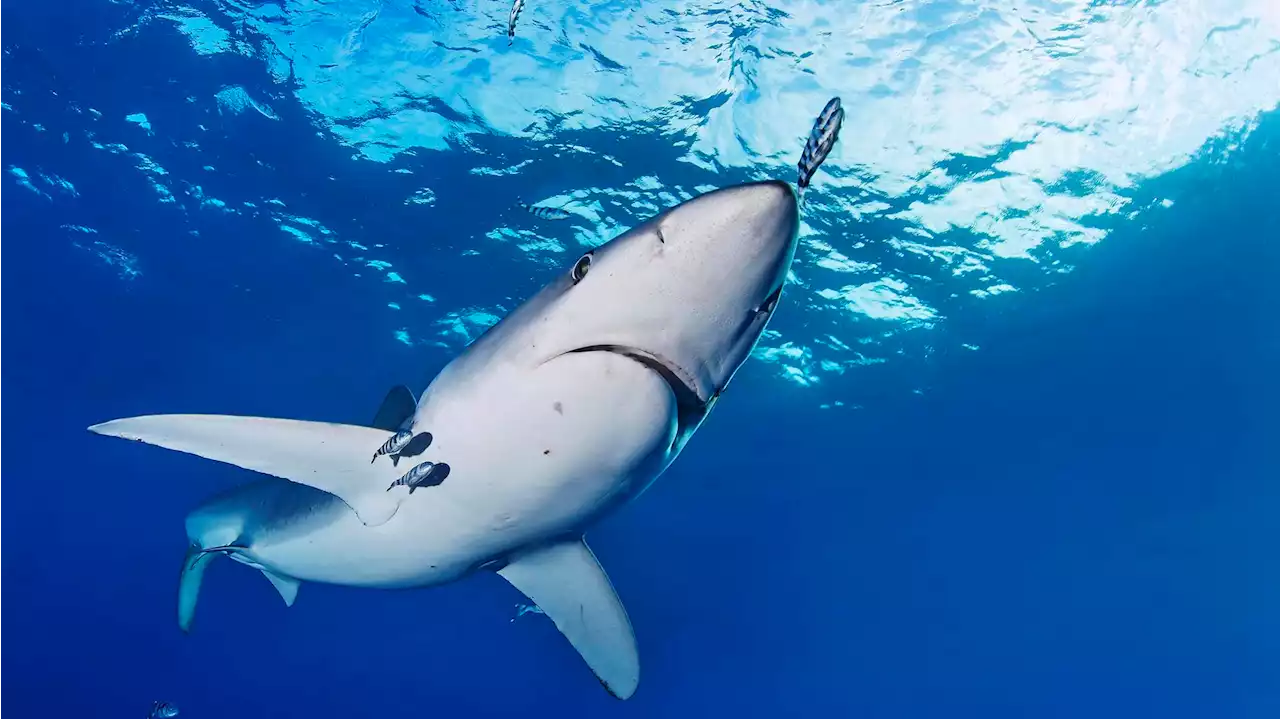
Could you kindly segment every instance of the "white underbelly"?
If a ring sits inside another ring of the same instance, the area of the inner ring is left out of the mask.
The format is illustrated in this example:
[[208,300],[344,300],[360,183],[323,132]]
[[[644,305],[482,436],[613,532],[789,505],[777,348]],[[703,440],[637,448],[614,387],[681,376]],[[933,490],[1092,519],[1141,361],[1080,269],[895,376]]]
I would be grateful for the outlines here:
[[446,533],[431,534],[425,543],[415,541],[418,537],[405,526],[397,526],[395,519],[377,527],[368,527],[361,523],[353,511],[347,510],[337,522],[326,528],[280,541],[269,541],[251,544],[249,554],[251,558],[276,572],[305,581],[354,586],[393,588],[439,584],[459,578],[474,566],[472,558]]
[[395,515],[383,525],[368,528],[349,511],[324,529],[253,549],[260,562],[302,580],[364,586],[398,587],[437,584],[456,579],[482,564],[553,537],[580,532],[647,484],[667,466],[677,427],[677,404],[668,384],[653,371],[630,359],[611,353],[595,352],[565,355],[526,373],[509,373],[478,386],[426,394],[412,426],[415,432],[432,432],[433,443],[419,456],[400,461],[399,470],[406,472],[423,461],[448,464],[451,472],[441,485],[421,488],[404,497]]

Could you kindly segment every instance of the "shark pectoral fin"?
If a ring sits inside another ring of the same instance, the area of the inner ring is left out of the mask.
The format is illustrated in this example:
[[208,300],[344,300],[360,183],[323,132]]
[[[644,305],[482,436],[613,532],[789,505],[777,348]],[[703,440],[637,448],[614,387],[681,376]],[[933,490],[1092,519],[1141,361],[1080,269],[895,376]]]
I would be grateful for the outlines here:
[[278,592],[287,606],[291,607],[295,603],[300,584],[299,580],[274,573],[265,569],[261,569],[263,574]]
[[639,660],[634,634],[625,610],[605,573],[584,541],[578,538],[519,554],[497,573],[533,601],[555,624],[586,662],[606,689],[616,698],[627,699],[635,692],[639,679]]
[[310,486],[338,497],[351,507],[365,525],[375,526],[385,523],[398,509],[399,495],[385,492],[387,482],[385,472],[369,465],[369,455],[386,440],[385,432],[378,429],[331,423],[269,418],[216,415],[173,415],[144,416],[115,420],[88,427],[90,431],[103,435],[125,438],[195,455]]
[[409,388],[400,384],[390,389],[370,426],[390,432],[398,432],[406,420],[413,416],[417,407],[417,401]]
[[203,577],[204,572],[209,562],[221,554],[205,552],[199,547],[189,547],[184,560],[179,580],[178,593],[178,620],[179,626],[184,633],[189,632],[193,621]]

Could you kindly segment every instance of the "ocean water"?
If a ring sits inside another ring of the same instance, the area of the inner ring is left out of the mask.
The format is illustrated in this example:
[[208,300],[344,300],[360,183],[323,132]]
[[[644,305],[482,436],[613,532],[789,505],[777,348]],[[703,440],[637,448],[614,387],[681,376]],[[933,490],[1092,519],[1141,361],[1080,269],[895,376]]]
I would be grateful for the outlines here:
[[[529,1],[508,44],[508,3],[488,0],[144,1],[6,2],[3,8],[3,522],[3,708],[10,717],[143,717],[155,699],[176,703],[183,717],[1083,717],[1280,717],[1280,323],[1280,6],[1272,0]],[[768,178],[791,179],[813,116],[836,94],[848,112],[838,145],[806,193],[797,263],[769,331],[686,452],[650,491],[587,534],[628,610],[639,641],[643,679],[632,700],[610,699],[547,618],[492,574],[433,589],[380,591],[306,584],[290,609],[253,570],[224,561],[209,569],[193,633],[178,631],[174,608],[185,513],[210,494],[253,477],[240,469],[86,433],[97,421],[149,413],[202,412],[368,423],[390,385],[418,389],[483,330],[590,249],[668,206],[715,187]],[[564,206],[568,220],[535,218],[519,202]]]

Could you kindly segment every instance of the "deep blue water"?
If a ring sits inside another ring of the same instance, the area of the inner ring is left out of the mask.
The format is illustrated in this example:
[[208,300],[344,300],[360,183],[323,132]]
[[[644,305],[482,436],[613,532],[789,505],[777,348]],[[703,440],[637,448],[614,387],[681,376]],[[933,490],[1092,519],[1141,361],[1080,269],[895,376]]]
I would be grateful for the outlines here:
[[[508,47],[505,2],[62,2],[4,5],[3,209],[4,709],[13,716],[143,717],[154,699],[174,701],[188,717],[420,716],[1274,717],[1280,714],[1280,421],[1280,288],[1280,85],[1280,16],[1270,3],[699,2],[530,2]],[[423,386],[464,345],[589,247],[697,191],[756,178],[790,178],[812,115],[835,93],[850,111],[839,145],[807,196],[795,276],[761,346],[686,452],[652,490],[588,534],[637,629],[643,673],[638,694],[623,704],[607,696],[545,616],[517,613],[525,598],[493,575],[428,590],[376,591],[307,584],[288,610],[255,571],[223,561],[208,572],[193,634],[177,630],[174,605],[185,513],[211,493],[251,477],[229,466],[91,435],[83,428],[106,419],[159,412],[202,412],[368,422],[389,385]],[[568,202],[573,219],[547,223],[520,210],[516,200]]]

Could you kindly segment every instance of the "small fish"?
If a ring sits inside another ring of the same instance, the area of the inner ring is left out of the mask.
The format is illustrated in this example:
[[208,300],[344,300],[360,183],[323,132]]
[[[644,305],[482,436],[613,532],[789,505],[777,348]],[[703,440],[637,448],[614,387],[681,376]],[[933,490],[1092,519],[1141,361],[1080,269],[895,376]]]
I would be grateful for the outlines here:
[[449,464],[426,461],[416,466],[400,478],[395,481],[388,487],[388,491],[398,486],[408,486],[410,495],[418,488],[437,486],[441,484],[450,473]]
[[816,119],[798,165],[798,186],[802,190],[808,186],[813,176],[834,147],[845,115],[839,97],[833,97],[825,106]]
[[558,208],[534,205],[532,206],[522,202],[519,204],[532,214],[542,219],[553,220],[560,220],[569,218],[572,214],[565,210]]
[[418,456],[423,453],[431,444],[433,440],[433,435],[429,432],[425,432],[415,436],[403,447],[390,456],[393,462],[393,466],[398,467],[399,459]]
[[508,621],[513,622],[520,617],[526,614],[541,614],[545,616],[545,612],[540,608],[535,605],[518,604],[516,605],[517,615]]
[[518,17],[525,5],[525,0],[514,0],[510,13],[507,33],[509,38],[509,45],[513,44],[515,35],[515,29]]
[[178,708],[170,702],[158,701],[153,703],[148,719],[172,719],[180,714]]
[[378,457],[384,455],[394,455],[407,446],[413,437],[412,430],[407,429],[398,432],[385,442],[374,454],[371,460],[371,464],[375,462]]

